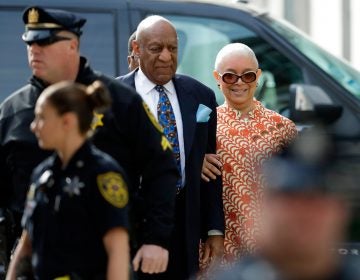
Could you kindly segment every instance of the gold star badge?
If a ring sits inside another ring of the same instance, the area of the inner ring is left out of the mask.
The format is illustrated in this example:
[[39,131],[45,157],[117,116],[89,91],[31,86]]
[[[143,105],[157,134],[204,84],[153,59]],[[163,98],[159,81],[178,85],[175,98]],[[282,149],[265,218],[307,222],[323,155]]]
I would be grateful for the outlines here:
[[102,126],[104,125],[102,120],[104,116],[104,114],[101,114],[94,112],[94,115],[93,120],[91,126],[92,130],[95,130],[97,126]]

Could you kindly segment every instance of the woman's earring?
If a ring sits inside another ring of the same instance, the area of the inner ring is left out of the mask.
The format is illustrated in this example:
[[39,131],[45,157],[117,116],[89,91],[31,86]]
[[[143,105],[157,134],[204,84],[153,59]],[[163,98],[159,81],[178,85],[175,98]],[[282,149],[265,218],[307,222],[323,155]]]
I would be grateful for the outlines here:
[[217,84],[217,86],[220,90],[220,84]]

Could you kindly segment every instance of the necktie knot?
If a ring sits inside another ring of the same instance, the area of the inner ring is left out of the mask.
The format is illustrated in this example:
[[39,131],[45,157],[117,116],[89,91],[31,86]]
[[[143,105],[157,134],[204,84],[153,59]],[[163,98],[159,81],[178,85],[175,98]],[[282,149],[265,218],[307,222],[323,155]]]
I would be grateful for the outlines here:
[[163,93],[164,91],[164,87],[161,85],[156,85],[155,87],[156,91],[160,92],[158,93]]

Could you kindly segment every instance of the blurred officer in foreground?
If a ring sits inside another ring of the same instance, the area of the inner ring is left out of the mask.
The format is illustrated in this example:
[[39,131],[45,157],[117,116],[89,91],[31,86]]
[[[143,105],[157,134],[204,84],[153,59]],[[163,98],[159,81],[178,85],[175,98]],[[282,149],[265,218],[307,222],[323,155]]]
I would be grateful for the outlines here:
[[265,171],[268,181],[268,186],[264,193],[263,226],[259,239],[260,248],[258,255],[244,260],[236,265],[232,270],[216,274],[213,279],[236,280],[250,280],[254,279],[271,280],[350,280],[360,279],[360,265],[358,260],[348,258],[335,253],[333,249],[338,247],[346,238],[346,232],[350,213],[346,199],[355,184],[355,179],[350,173],[346,174],[341,169],[340,161],[333,152],[331,144],[324,133],[314,130],[309,130],[297,140],[291,148],[281,156],[275,157],[267,163]]
[[23,218],[24,230],[11,262],[7,276],[8,280],[17,279],[16,272],[24,257],[32,257],[35,279],[88,279],[128,279],[129,253],[127,226],[127,213],[128,193],[123,171],[114,159],[97,149],[86,140],[91,129],[94,110],[98,112],[109,107],[111,100],[109,94],[104,86],[99,82],[95,82],[88,87],[68,81],[64,81],[48,87],[41,95],[36,103],[35,116],[31,126],[41,148],[56,151],[54,155],[42,162],[34,171]]
[[[95,120],[92,127],[94,134],[92,139],[97,148],[111,155],[124,169],[129,178],[130,212],[132,225],[136,225],[138,239],[131,238],[144,255],[142,259],[145,266],[150,268],[153,273],[165,271],[168,257],[167,248],[173,223],[176,182],[179,176],[169,143],[143,101],[136,91],[118,81],[93,70],[86,59],[79,54],[80,36],[86,20],[75,14],[66,11],[47,9],[34,6],[26,9],[23,15],[25,26],[25,32],[22,37],[27,46],[28,59],[33,75],[28,84],[14,93],[0,105],[0,173],[2,206],[9,207],[17,217],[18,225],[22,213],[31,173],[34,167],[48,155],[39,149],[35,136],[30,132],[30,124],[34,117],[35,104],[42,91],[52,84],[63,80],[75,81],[81,84],[88,85],[98,79],[108,88],[113,102],[109,111],[102,114],[95,114]],[[154,260],[151,251],[161,251],[161,260]]]

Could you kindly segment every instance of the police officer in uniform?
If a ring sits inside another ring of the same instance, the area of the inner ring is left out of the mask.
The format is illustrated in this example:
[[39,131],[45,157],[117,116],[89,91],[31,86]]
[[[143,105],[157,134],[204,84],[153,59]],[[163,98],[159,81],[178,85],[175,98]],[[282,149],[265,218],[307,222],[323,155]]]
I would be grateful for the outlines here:
[[267,180],[267,187],[264,194],[263,227],[259,241],[259,252],[254,256],[248,257],[236,264],[232,269],[214,274],[210,279],[239,280],[253,280],[257,279],[268,280],[353,280],[360,279],[360,262],[357,256],[353,257],[337,254],[335,249],[343,245],[350,218],[350,213],[354,210],[349,207],[354,204],[353,198],[359,198],[358,191],[359,174],[354,170],[347,170],[345,164],[348,159],[342,158],[336,148],[337,144],[328,134],[322,126],[306,130],[285,153],[270,160],[265,166],[265,172]]
[[[129,178],[130,210],[132,230],[131,240],[133,245],[134,255],[139,248],[144,256],[143,262],[148,263],[146,272],[156,273],[165,270],[167,264],[169,239],[173,224],[174,205],[177,179],[179,175],[171,151],[171,147],[154,118],[138,94],[132,89],[113,79],[91,69],[87,60],[79,54],[79,38],[86,20],[72,13],[33,6],[24,10],[23,19],[26,29],[22,39],[27,45],[29,64],[33,74],[28,84],[14,93],[0,105],[0,173],[2,184],[1,191],[7,198],[4,204],[20,217],[22,212],[31,171],[38,163],[48,155],[38,148],[36,139],[29,129],[30,123],[34,117],[34,106],[41,92],[50,85],[63,80],[69,80],[88,85],[98,79],[108,88],[113,101],[110,110],[102,114],[97,114],[93,127],[94,133],[92,140],[97,147],[111,155],[124,169]],[[153,261],[154,251],[160,257]]]
[[67,81],[55,84],[47,88],[38,100],[35,111],[35,118],[31,125],[41,148],[54,149],[56,153],[44,161],[34,170],[23,219],[24,230],[10,267],[7,279],[15,279],[16,268],[22,258],[31,254],[35,279],[55,279],[59,277],[63,279],[128,279],[128,270],[129,258],[127,226],[127,211],[128,193],[123,171],[114,159],[96,148],[86,140],[93,116],[93,111],[110,104],[110,97],[106,89],[99,81],[87,88],[82,85]]

